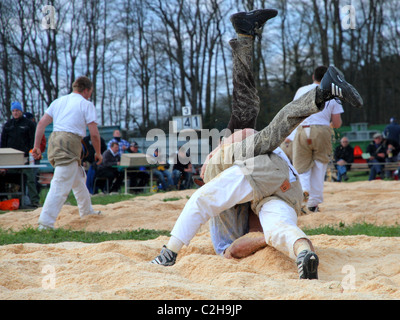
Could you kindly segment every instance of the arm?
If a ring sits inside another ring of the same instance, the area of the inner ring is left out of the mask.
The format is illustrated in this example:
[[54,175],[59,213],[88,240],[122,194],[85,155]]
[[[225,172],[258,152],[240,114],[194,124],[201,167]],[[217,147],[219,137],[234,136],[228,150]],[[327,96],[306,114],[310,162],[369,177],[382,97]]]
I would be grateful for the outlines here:
[[331,119],[332,127],[335,128],[340,128],[342,124],[341,114],[332,114]]
[[40,147],[42,139],[43,136],[46,128],[53,120],[53,118],[46,113],[45,113],[41,120],[39,122],[36,128],[34,145],[33,148],[33,155],[34,159],[39,160],[40,160],[42,156]]
[[102,162],[103,158],[101,152],[101,145],[100,134],[98,130],[97,124],[94,122],[92,122],[88,124],[89,134],[90,132],[91,140],[92,144],[95,150],[95,155],[94,155],[96,164],[100,164]]

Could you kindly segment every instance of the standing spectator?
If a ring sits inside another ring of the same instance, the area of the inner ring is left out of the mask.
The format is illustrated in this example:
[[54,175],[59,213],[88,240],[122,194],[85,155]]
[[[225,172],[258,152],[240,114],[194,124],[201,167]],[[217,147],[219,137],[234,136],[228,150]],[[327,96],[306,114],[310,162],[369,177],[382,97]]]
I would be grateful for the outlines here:
[[156,149],[154,153],[154,156],[159,164],[156,170],[153,171],[154,176],[157,178],[159,183],[161,183],[161,186],[163,190],[167,191],[175,189],[174,180],[173,182],[172,176],[170,171],[168,170],[170,166],[165,157],[166,156],[164,156],[160,154],[158,149]]
[[119,144],[116,142],[112,142],[110,148],[106,150],[103,154],[103,162],[99,165],[97,170],[96,177],[104,177],[108,179],[109,184],[110,188],[109,192],[118,192],[120,188],[124,178],[123,172],[114,167],[120,164]]
[[[83,154],[82,164],[86,171],[87,175],[86,185],[90,193],[93,194],[95,193],[94,187],[93,189],[97,166],[95,160],[95,150],[92,143],[90,134],[83,139]],[[104,139],[100,136],[101,148],[101,155],[107,150],[107,146]]]
[[120,130],[114,130],[113,135],[113,139],[110,140],[107,145],[108,149],[110,149],[111,145],[113,142],[117,142],[119,146],[118,154],[121,156],[130,146],[130,143],[127,141],[121,138],[121,134]]
[[[32,180],[34,177],[35,181],[35,183],[38,196],[39,195],[41,190],[41,186],[39,183],[39,169],[33,169],[32,172]],[[35,126],[35,131],[36,129],[36,122],[35,118],[33,114],[29,112],[25,112],[24,115],[24,117],[33,122]],[[46,147],[46,138],[44,134],[43,136],[40,145],[40,149],[42,153],[45,151]],[[41,159],[37,160],[35,160],[35,164],[40,164],[40,161]]]
[[383,169],[383,165],[386,157],[387,149],[383,142],[383,137],[381,133],[376,133],[373,137],[373,141],[369,144],[366,151],[371,155],[367,161],[369,163],[370,171],[369,181],[374,180],[376,176],[381,174]]
[[337,181],[340,182],[343,180],[346,181],[348,180],[347,173],[350,169],[352,165],[348,165],[354,161],[354,151],[353,147],[350,146],[349,141],[347,137],[342,137],[341,142],[340,140],[341,145],[337,146],[334,152],[334,160],[336,163],[336,168],[338,173],[337,177]]
[[[174,184],[178,190],[190,189],[192,178],[193,173],[192,170],[192,165],[188,153],[183,150],[180,149],[177,155],[176,165],[174,163],[172,175],[173,173],[173,176]],[[180,179],[181,180],[181,184],[179,186],[179,184]]]
[[[320,211],[318,205],[323,202],[323,193],[325,176],[327,168],[332,152],[332,144],[331,140],[332,132],[332,128],[337,128],[341,127],[342,123],[341,115],[344,111],[341,103],[333,99],[325,102],[325,107],[321,112],[314,114],[307,118],[297,127],[295,137],[293,141],[293,163],[299,175],[304,194],[304,201],[310,212]],[[296,100],[307,92],[319,86],[323,77],[327,70],[326,66],[320,66],[315,69],[313,75],[313,83],[298,90],[294,98]]]
[[398,144],[400,144],[400,126],[397,122],[395,118],[392,117],[390,120],[390,124],[384,129],[384,134],[385,138],[389,140],[393,140]]
[[95,152],[95,161],[100,164],[102,160],[100,145],[100,136],[97,125],[97,121],[96,110],[94,104],[88,100],[92,94],[93,88],[93,83],[86,77],[80,77],[74,81],[72,86],[73,92],[70,94],[59,98],[52,102],[42,118],[37,125],[33,153],[35,159],[41,159],[40,142],[46,127],[53,122],[53,131],[50,136],[48,143],[48,159],[50,163],[54,168],[54,175],[39,218],[39,230],[48,229],[53,229],[56,220],[64,203],[72,189],[78,205],[79,211],[81,217],[101,213],[93,209],[89,192],[86,186],[86,176],[85,171],[81,166],[82,145],[81,141],[86,134],[86,128],[88,126]]
[[[35,136],[35,123],[23,116],[23,110],[21,104],[16,101],[11,104],[12,119],[6,122],[3,128],[1,136],[1,148],[13,148],[20,151],[23,151],[25,157],[29,157],[29,152],[33,147]],[[39,206],[40,197],[36,185],[36,173],[33,169],[23,170],[26,177],[26,184],[30,202],[30,206],[35,208]],[[15,173],[11,169],[9,173]]]
[[[144,167],[139,167],[140,172],[129,172],[128,174],[130,182],[130,186],[131,188],[138,187],[143,187],[147,185],[149,181],[150,177],[148,173],[146,172],[146,168]],[[142,153],[137,142],[133,141],[130,145],[129,150],[128,148],[127,153]],[[140,192],[143,190],[141,189],[136,189],[135,188],[136,192]]]

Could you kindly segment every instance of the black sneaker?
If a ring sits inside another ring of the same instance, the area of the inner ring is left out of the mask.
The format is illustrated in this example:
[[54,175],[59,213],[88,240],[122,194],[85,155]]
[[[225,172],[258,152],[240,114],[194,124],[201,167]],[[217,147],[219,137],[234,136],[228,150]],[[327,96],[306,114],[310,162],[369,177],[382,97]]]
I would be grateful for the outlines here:
[[160,255],[159,255],[154,259],[151,262],[151,263],[166,266],[170,266],[174,265],[176,261],[177,253],[174,252],[169,249],[164,245],[161,251]]
[[322,91],[324,96],[324,100],[327,101],[332,99],[337,98],[342,101],[347,102],[354,107],[361,108],[363,105],[363,99],[355,88],[345,80],[343,73],[334,66],[330,66],[327,70],[324,76],[321,81],[320,88]]
[[307,250],[302,250],[297,257],[296,262],[298,268],[299,278],[300,279],[318,279],[318,273],[317,268],[318,270],[319,261],[318,257],[314,252]]
[[319,212],[320,211],[318,206],[314,206],[316,207],[308,207],[308,210],[312,212]]
[[257,35],[261,40],[262,33],[262,29],[266,21],[278,15],[278,11],[274,9],[259,9],[248,12],[241,12],[234,14],[230,17],[230,20],[236,32],[236,33],[246,35],[252,36],[254,39]]

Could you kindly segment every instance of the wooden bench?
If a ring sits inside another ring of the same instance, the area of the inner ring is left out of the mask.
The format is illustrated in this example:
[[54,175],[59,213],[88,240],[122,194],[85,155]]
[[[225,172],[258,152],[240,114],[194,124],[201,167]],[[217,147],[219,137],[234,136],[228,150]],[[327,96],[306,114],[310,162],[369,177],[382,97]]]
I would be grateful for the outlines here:
[[[370,171],[370,167],[368,167],[372,164],[364,163],[350,163],[347,165],[351,165],[351,167],[350,171],[354,172],[358,172],[363,171],[368,172]],[[383,171],[393,171],[397,170],[400,166],[400,162],[384,162],[386,163],[381,163],[379,164],[384,166]],[[332,162],[328,165],[328,169],[330,169],[331,175],[332,176],[331,181],[333,181],[337,175],[336,163]]]

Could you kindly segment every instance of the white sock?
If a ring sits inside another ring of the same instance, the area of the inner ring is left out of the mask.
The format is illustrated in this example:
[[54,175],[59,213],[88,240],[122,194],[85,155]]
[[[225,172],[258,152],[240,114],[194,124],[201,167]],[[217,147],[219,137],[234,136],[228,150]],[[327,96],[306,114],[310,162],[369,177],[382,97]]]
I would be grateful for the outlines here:
[[305,250],[313,251],[312,250],[309,241],[306,239],[302,238],[302,239],[297,240],[294,246],[295,255],[297,256],[299,253]]
[[175,237],[173,236],[171,236],[169,241],[167,245],[167,248],[176,253],[178,253],[182,247],[183,247],[184,243]]

